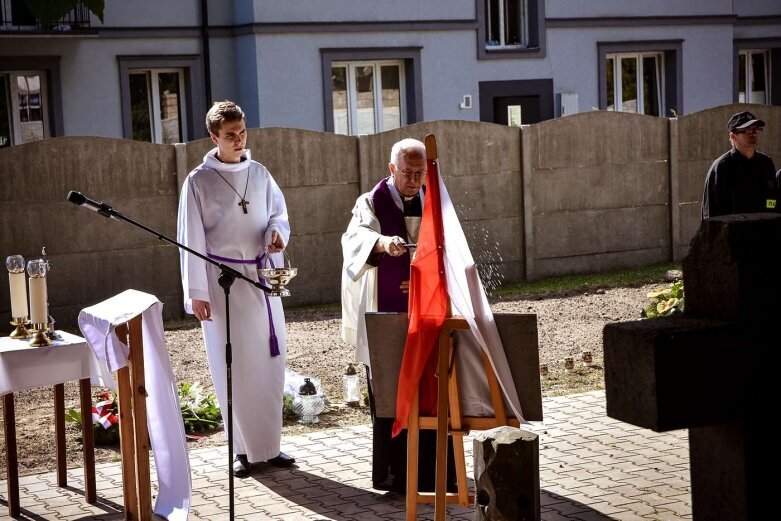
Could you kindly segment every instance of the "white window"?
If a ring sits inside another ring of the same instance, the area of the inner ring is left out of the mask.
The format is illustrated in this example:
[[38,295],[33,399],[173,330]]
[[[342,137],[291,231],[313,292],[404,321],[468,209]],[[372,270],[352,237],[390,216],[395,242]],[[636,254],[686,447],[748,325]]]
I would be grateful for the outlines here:
[[50,137],[46,91],[46,76],[44,71],[16,71],[6,73],[0,72],[0,148],[30,142]]
[[658,116],[663,115],[663,57],[662,53],[614,53],[606,55],[606,76],[607,110],[626,112]]
[[485,0],[485,22],[486,48],[491,49],[528,47],[528,5],[527,0]]
[[332,62],[332,89],[334,132],[338,134],[352,135],[377,133],[398,128],[406,123],[405,113],[404,78],[404,65],[402,61],[384,61]]
[[739,52],[738,91],[738,102],[745,103],[770,104],[769,96],[770,88],[770,61],[769,51],[765,50],[745,50]]
[[184,96],[184,74],[182,69],[131,69],[129,74],[131,119],[132,123],[132,139],[162,144],[182,143],[186,141],[186,110]]

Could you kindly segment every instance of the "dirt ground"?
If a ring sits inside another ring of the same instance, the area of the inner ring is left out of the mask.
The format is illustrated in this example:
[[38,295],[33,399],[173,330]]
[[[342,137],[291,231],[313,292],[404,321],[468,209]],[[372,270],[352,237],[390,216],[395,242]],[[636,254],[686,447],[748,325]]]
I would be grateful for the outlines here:
[[[638,288],[618,288],[555,298],[492,300],[493,311],[536,313],[538,318],[540,362],[548,364],[553,372],[562,375],[564,388],[577,390],[577,383],[568,384],[562,368],[564,357],[572,356],[579,360],[581,352],[588,350],[594,354],[595,387],[602,387],[602,329],[606,323],[638,318],[641,310],[648,300],[646,295],[652,286]],[[370,422],[367,406],[352,407],[342,404],[342,377],[347,363],[353,359],[353,351],[339,338],[340,311],[293,310],[286,312],[288,324],[288,367],[301,375],[318,377],[331,402],[318,425],[300,425],[295,421],[286,421],[282,435],[300,434],[315,429],[331,428]],[[55,464],[52,389],[36,389],[15,394],[17,433],[20,475],[52,471]],[[200,330],[195,320],[167,326],[166,339],[177,381],[200,382],[208,391],[212,388]],[[68,466],[81,466],[81,446],[78,440],[79,431],[74,424],[67,424]],[[227,444],[224,432],[220,431],[189,442],[190,447]],[[97,462],[119,461],[118,448],[99,448],[95,450]],[[74,382],[66,385],[66,407],[78,408],[78,389]],[[4,440],[0,439],[0,480],[6,477]],[[361,374],[361,387],[365,389],[365,377]]]

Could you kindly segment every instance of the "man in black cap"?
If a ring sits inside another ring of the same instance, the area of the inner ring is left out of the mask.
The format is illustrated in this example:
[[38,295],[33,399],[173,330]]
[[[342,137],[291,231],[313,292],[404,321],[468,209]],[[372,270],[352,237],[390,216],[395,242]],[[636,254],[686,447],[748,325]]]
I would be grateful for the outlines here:
[[732,149],[715,160],[707,174],[702,205],[702,219],[729,214],[742,213],[781,212],[781,182],[770,157],[756,150],[766,123],[746,110],[731,116],[727,126]]

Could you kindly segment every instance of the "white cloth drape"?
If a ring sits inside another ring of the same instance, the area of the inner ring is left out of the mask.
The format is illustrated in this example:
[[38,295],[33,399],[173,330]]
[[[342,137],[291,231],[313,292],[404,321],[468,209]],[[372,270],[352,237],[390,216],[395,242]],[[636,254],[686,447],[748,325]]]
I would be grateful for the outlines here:
[[80,328],[101,366],[105,384],[116,391],[116,384],[111,373],[127,365],[129,350],[117,337],[115,327],[137,316],[142,315],[142,328],[145,384],[147,392],[147,416],[149,435],[156,466],[159,490],[155,504],[154,513],[171,521],[187,520],[191,498],[190,466],[186,446],[185,432],[180,410],[175,380],[163,333],[162,305],[155,296],[134,290],[128,290],[80,312],[78,320]]

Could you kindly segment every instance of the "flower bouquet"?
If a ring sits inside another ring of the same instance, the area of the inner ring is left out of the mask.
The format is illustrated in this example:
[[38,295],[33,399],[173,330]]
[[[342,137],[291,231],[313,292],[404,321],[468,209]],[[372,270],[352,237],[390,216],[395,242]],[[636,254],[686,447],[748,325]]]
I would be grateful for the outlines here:
[[[92,416],[94,437],[95,445],[103,446],[108,445],[116,445],[119,441],[120,434],[119,429],[119,418],[117,398],[115,394],[107,391],[98,394],[96,397],[98,401],[92,405]],[[66,411],[65,418],[67,421],[81,425],[82,419],[81,412],[71,408]]]

